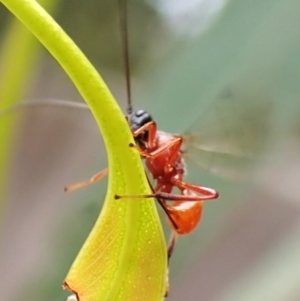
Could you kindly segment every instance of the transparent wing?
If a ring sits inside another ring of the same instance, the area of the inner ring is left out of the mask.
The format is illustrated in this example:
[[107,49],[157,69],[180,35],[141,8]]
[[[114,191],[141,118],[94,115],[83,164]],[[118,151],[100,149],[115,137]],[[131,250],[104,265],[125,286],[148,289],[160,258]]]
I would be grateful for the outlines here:
[[264,91],[255,91],[248,89],[237,89],[225,88],[219,95],[195,122],[188,129],[183,135],[185,145],[184,150],[184,154],[185,158],[192,161],[207,171],[229,178],[238,178],[247,171],[247,168],[258,154],[267,139],[270,127],[270,118],[272,109],[272,105],[270,99]]

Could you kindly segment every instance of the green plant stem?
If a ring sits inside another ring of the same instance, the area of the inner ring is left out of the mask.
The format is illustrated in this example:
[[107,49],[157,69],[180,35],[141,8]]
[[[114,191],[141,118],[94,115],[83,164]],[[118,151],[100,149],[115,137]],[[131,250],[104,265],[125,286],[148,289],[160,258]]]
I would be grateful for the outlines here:
[[67,276],[66,283],[69,288],[77,293],[81,301],[110,300],[135,300],[138,296],[139,300],[150,301],[161,300],[165,289],[165,279],[167,262],[164,238],[154,202],[148,199],[142,200],[115,200],[113,195],[139,195],[151,193],[149,187],[139,154],[133,149],[129,147],[129,143],[133,143],[133,137],[123,114],[102,79],[80,50],[35,0],[2,0],[3,4],[18,18],[24,23],[56,59],[69,76],[89,106],[100,128],[108,152],[109,172],[109,186],[104,207],[94,228]]

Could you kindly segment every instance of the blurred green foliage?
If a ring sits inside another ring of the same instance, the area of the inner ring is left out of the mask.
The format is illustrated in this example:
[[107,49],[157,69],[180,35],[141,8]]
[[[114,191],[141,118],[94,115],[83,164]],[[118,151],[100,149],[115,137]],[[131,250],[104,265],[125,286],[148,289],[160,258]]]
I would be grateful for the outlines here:
[[[300,214],[298,185],[299,179],[299,91],[300,74],[299,57],[300,53],[299,24],[300,3],[295,0],[265,0],[227,1],[216,19],[207,30],[198,35],[181,35],[171,30],[165,16],[157,13],[144,2],[131,0],[129,4],[131,61],[133,68],[133,97],[135,107],[148,109],[158,122],[159,127],[167,131],[182,133],[224,89],[249,85],[249,96],[253,87],[263,87],[270,96],[273,106],[273,131],[267,142],[264,158],[254,164],[255,172],[247,182],[229,182],[204,173],[189,164],[188,180],[216,188],[221,194],[220,200],[206,205],[201,226],[192,235],[180,238],[171,262],[171,283],[170,300],[237,300],[294,301],[299,299],[298,276],[299,271],[298,246],[299,218]],[[100,210],[106,186],[104,182],[67,196],[61,192],[63,186],[87,178],[105,166],[105,154],[95,126],[87,114],[69,109],[39,108],[18,113],[25,121],[18,135],[9,187],[10,191],[0,254],[0,289],[4,300],[64,300],[67,294],[61,291],[60,284]],[[56,15],[58,21],[99,69],[123,107],[125,95],[117,17],[117,4],[112,1],[64,1]],[[27,99],[51,98],[80,99],[71,84],[48,55],[44,54]],[[9,16],[0,6],[0,23],[5,25]],[[5,26],[0,26],[0,38],[4,36]]]

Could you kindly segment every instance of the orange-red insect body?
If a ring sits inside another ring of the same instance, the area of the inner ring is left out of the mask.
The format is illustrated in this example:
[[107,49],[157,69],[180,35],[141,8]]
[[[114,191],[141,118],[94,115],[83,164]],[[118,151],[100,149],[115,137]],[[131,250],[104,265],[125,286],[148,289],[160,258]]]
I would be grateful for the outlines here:
[[[155,189],[156,192],[160,191],[166,193],[171,193],[174,187],[177,183],[182,182],[185,172],[185,167],[184,160],[180,151],[177,152],[172,166],[171,167],[169,161],[174,152],[172,147],[168,147],[153,158],[145,158],[145,164],[147,168],[152,175],[154,180],[158,183]],[[194,230],[198,224],[201,218],[203,205],[202,201],[193,202],[181,201],[174,201],[173,204],[169,204],[164,201],[164,204],[177,227],[176,227],[169,221],[170,226],[179,234],[187,234]],[[149,153],[154,151],[165,145],[170,145],[174,142],[175,136],[157,130],[152,149],[148,149]],[[184,195],[189,194],[188,190],[184,188],[181,192]]]
[[194,202],[180,201],[176,201],[170,205],[166,205],[169,213],[175,223],[179,227],[175,230],[172,223],[168,220],[170,225],[179,235],[188,234],[196,228],[199,223],[202,216],[203,206],[203,202],[201,201]]
[[[203,206],[203,201],[215,199],[219,196],[215,190],[205,187],[191,184],[183,182],[185,171],[185,165],[181,148],[183,140],[180,136],[173,135],[163,132],[157,130],[156,124],[148,113],[142,110],[140,110],[128,115],[128,121],[138,146],[129,145],[136,148],[145,160],[145,164],[147,168],[156,182],[153,195],[148,195],[160,199],[160,203],[164,208],[168,216],[171,227],[179,234],[187,234],[194,230],[198,224],[201,218]],[[175,187],[179,189],[181,195],[172,194],[172,191]],[[175,201],[171,204],[167,203],[168,200]]]

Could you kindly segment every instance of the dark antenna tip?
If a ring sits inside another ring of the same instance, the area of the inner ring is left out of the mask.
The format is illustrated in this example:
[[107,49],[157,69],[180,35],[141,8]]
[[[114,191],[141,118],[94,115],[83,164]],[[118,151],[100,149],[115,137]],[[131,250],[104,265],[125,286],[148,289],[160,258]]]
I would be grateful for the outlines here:
[[131,115],[133,110],[131,104],[128,104],[127,110],[127,114],[130,115]]
[[120,18],[120,24],[122,43],[122,48],[124,65],[125,73],[126,84],[127,96],[127,114],[131,115],[132,111],[131,94],[130,73],[129,53],[128,38],[127,17],[127,5],[126,0],[119,0]]

